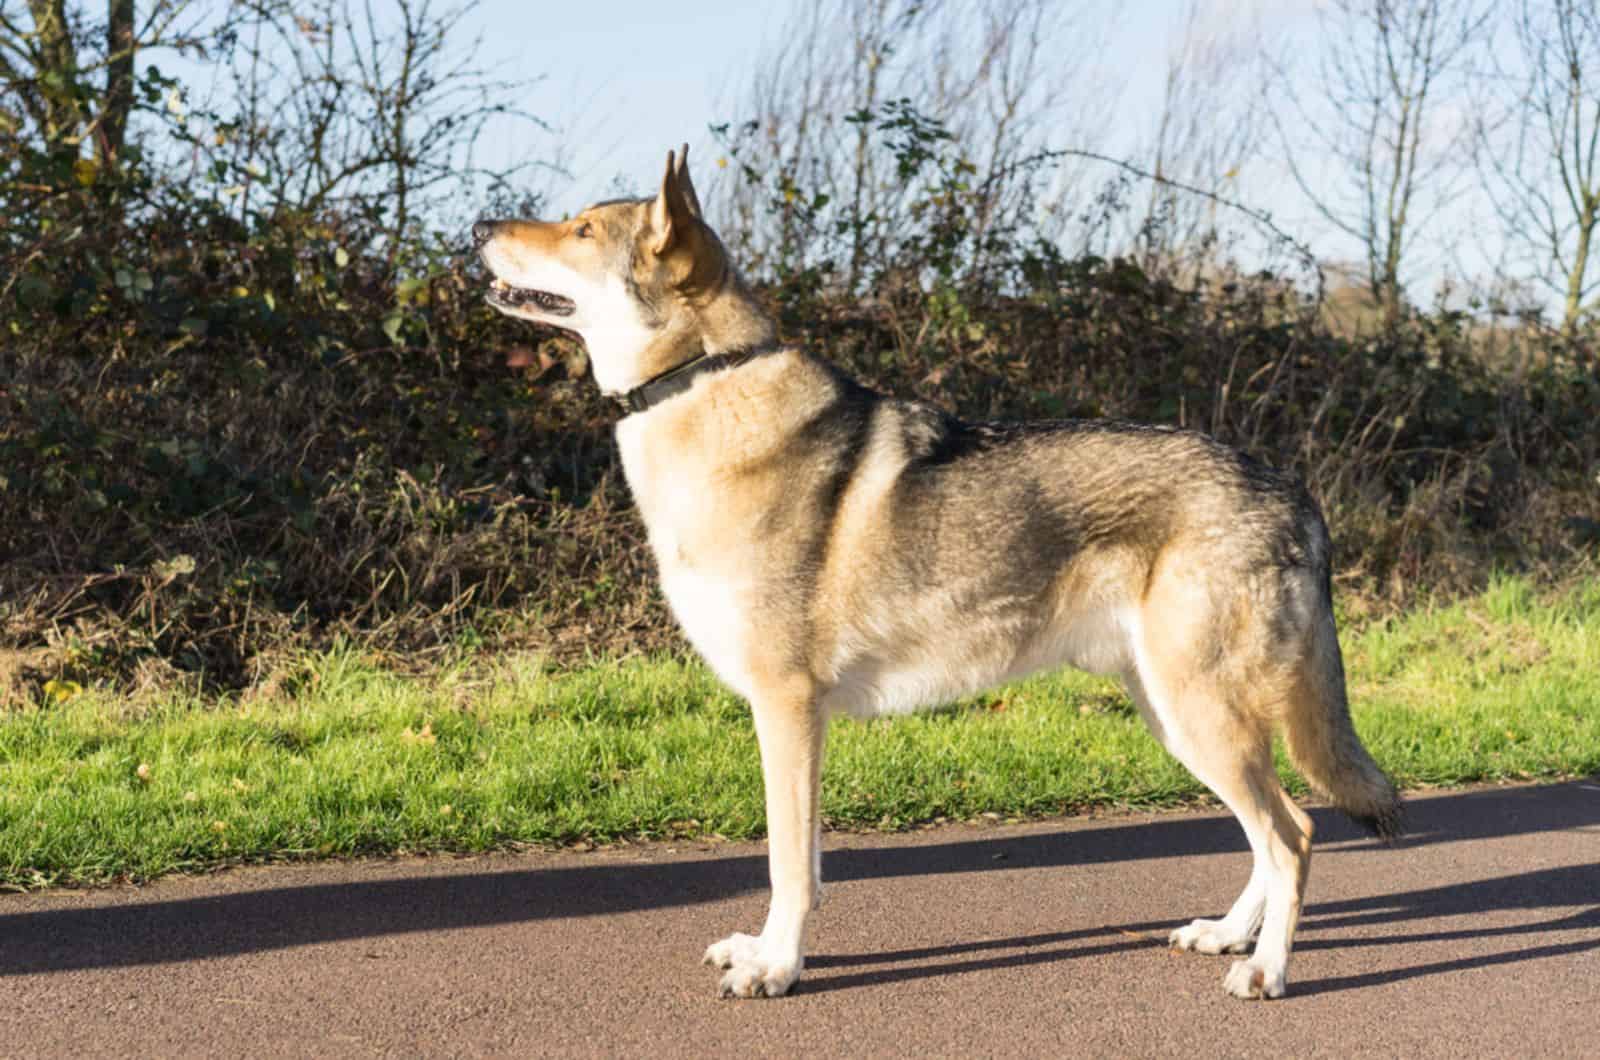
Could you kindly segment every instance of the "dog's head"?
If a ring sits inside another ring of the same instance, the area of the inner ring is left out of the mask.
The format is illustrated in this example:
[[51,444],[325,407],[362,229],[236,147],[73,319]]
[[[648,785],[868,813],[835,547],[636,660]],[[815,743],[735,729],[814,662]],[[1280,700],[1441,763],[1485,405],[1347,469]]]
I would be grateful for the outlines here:
[[697,339],[698,310],[721,291],[730,278],[726,253],[719,240],[702,219],[699,201],[686,168],[687,144],[679,154],[669,153],[660,191],[653,199],[598,202],[566,221],[483,220],[472,227],[482,259],[495,278],[486,300],[502,313],[573,332],[583,340],[601,390],[620,394],[672,366],[674,351]]

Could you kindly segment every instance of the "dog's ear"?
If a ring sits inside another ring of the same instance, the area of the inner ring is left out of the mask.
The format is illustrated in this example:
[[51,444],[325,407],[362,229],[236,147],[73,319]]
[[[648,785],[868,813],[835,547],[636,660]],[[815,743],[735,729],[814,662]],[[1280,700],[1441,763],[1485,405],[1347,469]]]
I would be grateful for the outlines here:
[[650,206],[649,221],[653,237],[650,249],[666,268],[672,283],[685,292],[714,290],[727,274],[726,254],[720,243],[702,219],[701,206],[687,169],[688,144],[684,144],[679,154],[669,152],[660,193]]
[[687,169],[688,144],[684,144],[680,155],[668,152],[665,171],[660,192],[652,204],[650,212],[651,226],[656,236],[651,248],[658,257],[664,255],[677,244],[690,240],[701,218],[700,204]]
[[675,171],[679,188],[685,199],[687,205],[695,217],[703,220],[703,216],[700,203],[687,166],[687,158],[689,151],[689,145],[684,142],[677,157]]

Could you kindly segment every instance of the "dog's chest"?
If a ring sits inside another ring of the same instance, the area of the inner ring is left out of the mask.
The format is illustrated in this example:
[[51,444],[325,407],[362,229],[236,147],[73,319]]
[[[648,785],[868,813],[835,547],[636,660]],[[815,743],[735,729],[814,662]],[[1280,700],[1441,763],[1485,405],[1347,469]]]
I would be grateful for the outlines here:
[[620,429],[618,435],[624,470],[645,525],[658,567],[664,597],[690,642],[723,681],[746,699],[751,695],[747,639],[749,599],[753,591],[750,567],[725,551],[706,546],[718,537],[719,522],[726,516],[719,512],[713,483],[685,464],[652,466],[639,433]]
[[663,572],[662,587],[670,607],[691,643],[723,681],[748,700],[753,690],[749,672],[746,636],[747,621],[739,587],[724,579],[683,566],[671,573]]

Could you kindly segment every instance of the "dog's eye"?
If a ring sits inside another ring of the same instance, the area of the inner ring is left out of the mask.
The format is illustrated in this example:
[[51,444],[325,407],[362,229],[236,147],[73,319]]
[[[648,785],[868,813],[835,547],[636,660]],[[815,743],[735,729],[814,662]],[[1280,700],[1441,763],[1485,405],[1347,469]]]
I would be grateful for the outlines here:
[[574,234],[577,238],[586,239],[592,237],[592,225],[586,221],[575,230]]

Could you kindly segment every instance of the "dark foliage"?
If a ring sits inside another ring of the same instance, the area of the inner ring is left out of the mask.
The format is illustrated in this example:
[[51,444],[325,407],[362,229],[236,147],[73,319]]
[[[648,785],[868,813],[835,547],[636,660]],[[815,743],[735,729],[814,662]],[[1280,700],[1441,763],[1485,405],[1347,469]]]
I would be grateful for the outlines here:
[[[75,170],[12,151],[0,220],[0,696],[32,696],[45,678],[134,682],[186,678],[231,687],[263,679],[298,651],[339,641],[422,662],[478,648],[535,650],[559,657],[659,648],[677,643],[652,582],[642,530],[629,508],[609,434],[613,413],[581,375],[582,353],[495,316],[481,301],[482,278],[447,233],[395,248],[379,219],[348,207],[255,216],[247,222],[171,181]],[[1355,337],[1327,326],[1322,307],[1270,274],[1174,283],[1125,260],[1063,259],[1020,243],[987,253],[986,280],[884,274],[866,296],[835,294],[816,271],[782,275],[765,289],[786,333],[881,388],[928,399],[969,418],[1112,417],[1196,426],[1305,476],[1329,512],[1346,603],[1370,608],[1479,584],[1497,566],[1558,578],[1593,568],[1600,549],[1599,383],[1556,338],[1526,333],[1515,371],[1484,355],[1469,320],[1453,314],[1410,315],[1386,330]],[[959,217],[943,211],[936,236],[959,239]]]

